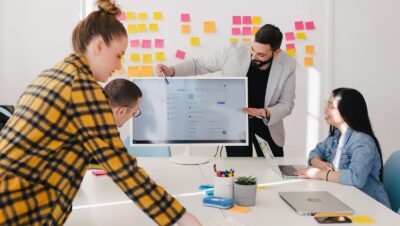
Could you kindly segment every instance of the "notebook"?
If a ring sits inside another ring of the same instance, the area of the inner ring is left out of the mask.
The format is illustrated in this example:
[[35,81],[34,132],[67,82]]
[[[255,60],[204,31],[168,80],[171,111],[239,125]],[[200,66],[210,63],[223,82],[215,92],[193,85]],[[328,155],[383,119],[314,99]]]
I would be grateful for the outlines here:
[[328,192],[324,191],[312,191],[310,192],[279,192],[280,197],[287,203],[299,214],[303,215],[326,214],[353,214],[354,210],[345,204],[334,196]]
[[270,148],[268,142],[263,139],[256,134],[256,138],[264,155],[264,156],[267,161],[269,166],[271,166],[272,170],[280,176],[286,179],[287,179],[305,178],[306,177],[294,175],[296,171],[301,169],[308,168],[308,166],[304,165],[278,165]]

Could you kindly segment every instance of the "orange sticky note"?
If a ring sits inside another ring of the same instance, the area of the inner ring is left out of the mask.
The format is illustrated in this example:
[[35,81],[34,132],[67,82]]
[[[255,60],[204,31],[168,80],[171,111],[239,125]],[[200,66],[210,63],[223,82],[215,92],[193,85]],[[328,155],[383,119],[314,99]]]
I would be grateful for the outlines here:
[[138,24],[137,27],[137,31],[140,32],[146,32],[147,30],[146,24]]
[[229,38],[230,42],[236,43],[237,41],[238,43],[238,38],[230,38],[230,40]]
[[147,20],[147,13],[145,12],[139,12],[138,15],[138,19],[141,20]]
[[314,54],[314,46],[312,45],[307,45],[306,44],[305,49],[306,54]]
[[129,66],[128,69],[128,76],[139,76],[140,74],[140,67],[138,66]]
[[128,32],[129,33],[136,33],[137,32],[137,28],[136,24],[128,24],[128,30],[127,28]]
[[132,54],[130,54],[130,61],[135,62],[140,62],[140,54],[134,53]]
[[375,223],[375,220],[372,218],[368,216],[349,216],[347,217],[351,219],[353,223],[360,224],[370,224]]
[[152,54],[143,54],[142,57],[143,63],[146,64],[150,64],[154,61],[153,60]]
[[143,76],[152,76],[153,71],[153,67],[151,66],[142,66],[141,68],[140,75]]
[[191,37],[190,41],[190,45],[193,46],[200,46],[200,38],[198,37]]
[[312,57],[304,57],[304,66],[311,67],[309,66],[314,66],[313,59]]
[[181,33],[186,34],[190,34],[191,33],[191,29],[190,25],[181,25]]
[[252,19],[252,23],[255,24],[261,24],[261,17],[259,16],[253,16]]
[[251,38],[242,38],[242,42],[251,42]]
[[150,23],[149,26],[149,31],[156,32],[158,31],[158,24],[156,23]]
[[238,206],[235,205],[235,206],[229,209],[230,212],[237,213],[245,214],[249,212],[250,210],[251,212],[251,208],[248,207]]
[[260,28],[259,26],[253,26],[252,29],[252,35],[255,35],[258,31]]
[[159,20],[160,22],[163,18],[163,13],[161,12],[153,12],[153,19],[155,20]]
[[296,53],[295,49],[287,49],[286,51],[288,55],[292,56],[293,57],[297,56],[296,55]]
[[216,31],[216,26],[214,21],[208,21],[204,22],[204,32],[207,33],[215,33]]
[[156,61],[164,61],[165,60],[165,56],[164,52],[156,52],[155,55]]
[[126,12],[126,19],[129,20],[134,20],[135,18],[135,13],[133,12]]
[[306,33],[304,32],[297,32],[296,34],[296,38],[299,39],[306,39]]

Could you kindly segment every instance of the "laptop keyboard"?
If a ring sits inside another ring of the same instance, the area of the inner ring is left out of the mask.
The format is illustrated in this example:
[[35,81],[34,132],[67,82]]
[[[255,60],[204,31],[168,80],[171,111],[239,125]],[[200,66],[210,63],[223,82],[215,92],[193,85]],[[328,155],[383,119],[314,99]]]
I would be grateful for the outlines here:
[[279,165],[279,168],[283,175],[288,176],[296,176],[295,172],[297,171],[295,167],[288,165]]

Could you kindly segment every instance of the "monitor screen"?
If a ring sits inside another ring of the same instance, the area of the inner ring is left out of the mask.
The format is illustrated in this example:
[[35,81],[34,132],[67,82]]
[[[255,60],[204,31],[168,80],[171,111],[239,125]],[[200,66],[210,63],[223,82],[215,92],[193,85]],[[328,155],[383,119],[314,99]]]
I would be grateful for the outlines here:
[[247,114],[240,109],[247,106],[247,78],[238,78],[216,77],[212,78],[198,77],[171,77],[167,81],[163,78],[135,78],[131,80],[140,87],[143,94],[141,105],[142,114],[137,118],[131,121],[131,145],[164,145],[177,144],[194,145],[198,144],[229,145],[248,145],[248,125]]

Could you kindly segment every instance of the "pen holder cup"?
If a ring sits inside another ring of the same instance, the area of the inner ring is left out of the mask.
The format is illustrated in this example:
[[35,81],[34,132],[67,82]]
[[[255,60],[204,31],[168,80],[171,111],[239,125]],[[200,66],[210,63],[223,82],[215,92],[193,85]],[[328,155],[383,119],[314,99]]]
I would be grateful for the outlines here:
[[214,196],[226,198],[233,198],[233,189],[234,177],[217,177],[217,175],[214,179]]

